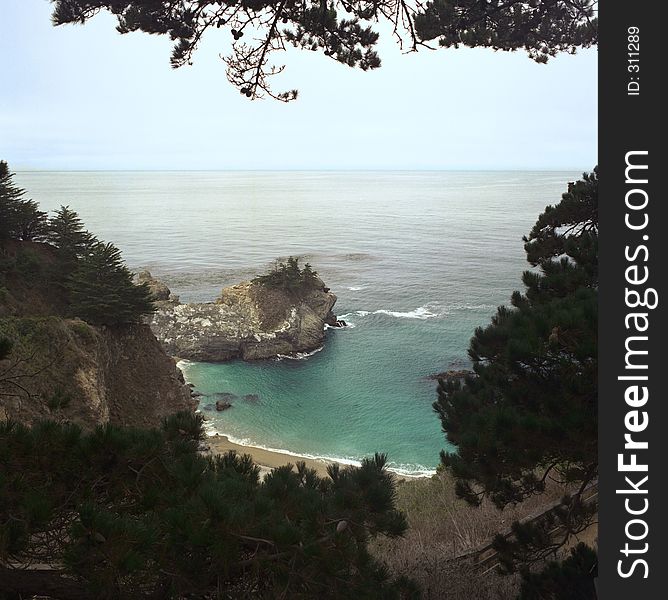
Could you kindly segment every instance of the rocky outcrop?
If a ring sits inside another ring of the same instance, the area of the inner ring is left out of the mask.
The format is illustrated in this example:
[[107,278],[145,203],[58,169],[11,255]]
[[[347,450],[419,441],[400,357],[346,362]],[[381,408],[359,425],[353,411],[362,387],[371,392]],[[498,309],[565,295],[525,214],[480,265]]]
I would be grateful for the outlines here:
[[[90,325],[80,320],[65,318],[69,311],[63,286],[54,284],[52,276],[57,266],[57,255],[53,248],[45,244],[9,240],[0,251],[3,260],[12,267],[0,271],[0,340],[11,341],[11,351],[0,363],[0,420],[12,419],[29,425],[44,419],[74,422],[88,429],[104,423],[145,427],[159,426],[164,417],[182,410],[194,409],[196,404],[173,358],[168,356],[147,325],[142,324],[108,327]],[[150,288],[164,303],[179,302],[161,288]]]
[[475,372],[468,369],[452,369],[448,371],[443,371],[440,373],[434,373],[427,376],[427,379],[432,379],[436,381],[443,379],[447,381],[462,381],[468,377],[475,374]]
[[179,304],[179,297],[171,293],[170,289],[163,282],[158,279],[154,278],[148,270],[143,270],[135,275],[135,283],[140,285],[145,284],[148,288],[151,294],[155,304],[158,308],[173,306]]
[[168,353],[183,359],[213,362],[220,362],[238,358],[249,360],[263,359],[300,352],[307,352],[319,348],[324,340],[326,324],[335,326],[337,320],[332,311],[336,298],[319,279],[316,284],[307,290],[290,293],[252,282],[245,282],[223,289],[220,297],[216,302],[187,304],[175,303],[161,303],[150,323],[151,328]]
[[9,370],[21,387],[17,387],[8,380],[0,381],[0,416],[31,424],[42,419],[69,420],[88,428],[107,423],[146,427],[158,426],[164,417],[182,410],[194,410],[196,403],[174,360],[166,354],[147,325],[130,325],[114,327],[93,327],[82,321],[49,317],[45,318],[7,318],[0,320],[0,334],[15,343],[9,358],[0,363],[0,373]]

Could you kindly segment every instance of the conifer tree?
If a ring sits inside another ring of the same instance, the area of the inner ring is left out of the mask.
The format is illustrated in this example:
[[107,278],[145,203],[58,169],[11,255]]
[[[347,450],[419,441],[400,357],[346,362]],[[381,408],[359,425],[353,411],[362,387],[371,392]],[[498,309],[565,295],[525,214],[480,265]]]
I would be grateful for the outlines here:
[[296,89],[279,93],[272,91],[271,78],[284,70],[282,66],[272,64],[270,54],[282,51],[289,45],[309,51],[318,51],[340,63],[365,70],[378,68],[381,62],[375,48],[380,35],[374,30],[378,22],[386,21],[403,50],[415,51],[435,39],[441,47],[484,47],[507,51],[524,49],[532,59],[542,63],[560,52],[574,53],[578,48],[596,45],[598,36],[595,0],[433,0],[426,2],[411,0],[305,0],[257,0],[253,1],[173,0],[51,0],[54,4],[53,21],[56,25],[85,22],[102,10],[109,10],[118,20],[118,30],[122,33],[138,31],[169,36],[175,43],[171,59],[174,68],[192,63],[194,53],[204,35],[211,29],[228,29],[233,40],[231,56],[225,58],[228,79],[243,94],[252,99],[267,95],[285,102],[297,97]]
[[[405,517],[394,508],[394,479],[385,469],[385,456],[378,455],[363,462],[361,467],[329,467],[329,477],[322,478],[302,463],[275,469],[262,480],[249,455],[202,456],[196,449],[203,436],[201,416],[183,412],[166,420],[161,430],[138,430],[107,425],[85,434],[76,425],[42,422],[30,429],[12,422],[0,423],[0,559],[0,589],[25,597],[38,594],[64,600],[138,600],[153,598],[359,598],[416,598],[414,587],[407,580],[391,581],[386,570],[370,556],[367,546],[372,536],[400,536],[406,529]],[[38,565],[52,565],[48,571]]]
[[49,220],[46,241],[57,249],[60,260],[68,266],[74,266],[77,261],[96,240],[85,228],[78,214],[67,206],[61,206]]
[[312,266],[307,262],[302,269],[299,265],[299,258],[291,256],[284,262],[277,262],[273,269],[267,273],[256,277],[252,280],[254,283],[275,289],[279,289],[294,295],[298,295],[306,293],[318,287],[322,287],[322,283],[318,276],[317,272],[313,270]]
[[[454,453],[442,453],[442,460],[456,478],[458,494],[475,505],[487,495],[500,508],[542,491],[549,476],[574,487],[574,493],[564,499],[564,505],[539,526],[514,524],[515,541],[499,537],[495,543],[505,569],[512,570],[516,561],[527,562],[542,559],[568,540],[570,534],[586,528],[596,510],[595,504],[584,505],[582,492],[597,478],[597,294],[598,178],[596,170],[569,188],[556,207],[547,207],[524,242],[529,262],[540,270],[524,272],[525,293],[514,292],[511,308],[500,306],[490,325],[476,330],[469,349],[475,375],[467,378],[462,385],[453,381],[439,381],[438,400],[434,405],[447,437],[458,448]],[[556,528],[562,531],[557,540],[547,532]]]
[[138,322],[143,315],[150,314],[155,310],[151,300],[151,292],[146,284],[135,285],[132,274],[123,262],[120,251],[112,244],[94,241],[79,260],[67,284],[72,315],[94,324],[113,325]]
[[25,198],[25,191],[13,183],[14,174],[9,169],[7,162],[0,160],[0,242],[9,239],[15,239],[27,241],[38,240],[42,238],[46,232],[47,226],[46,213],[39,210],[36,202]]
[[17,203],[12,218],[13,233],[12,237],[24,241],[43,241],[48,229],[47,220],[47,213],[39,210],[39,205],[33,200],[22,200]]
[[537,572],[524,572],[522,580],[520,594],[518,600],[596,600],[597,596],[593,581],[598,573],[598,564],[596,552],[581,542],[570,551],[570,555],[562,562],[550,561],[546,567]]
[[16,205],[21,199],[25,192],[13,184],[13,175],[9,170],[8,164],[4,161],[0,161],[0,241],[8,239],[12,237],[13,229],[13,218]]

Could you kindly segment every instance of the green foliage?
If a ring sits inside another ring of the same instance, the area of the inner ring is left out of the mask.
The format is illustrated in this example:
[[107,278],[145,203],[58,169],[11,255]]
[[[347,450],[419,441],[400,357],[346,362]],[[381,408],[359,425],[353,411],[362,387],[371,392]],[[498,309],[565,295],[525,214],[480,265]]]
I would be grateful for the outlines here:
[[532,59],[542,63],[559,52],[574,53],[578,47],[589,47],[596,44],[598,39],[597,20],[595,16],[595,2],[585,1],[577,5],[567,0],[538,0],[528,1],[489,0],[483,3],[476,0],[432,0],[421,6],[415,17],[415,26],[419,38],[424,41],[438,39],[440,47],[488,47],[498,50],[511,51],[524,48]]
[[87,343],[92,342],[95,338],[94,330],[86,323],[83,321],[76,321],[70,322],[70,330],[76,334],[80,339]]
[[120,251],[112,244],[95,241],[78,261],[75,269],[67,284],[70,300],[70,309],[73,315],[93,324],[113,325],[136,322],[144,315],[152,313],[155,309],[151,300],[150,290],[146,284],[135,285],[132,279],[132,274],[123,262]]
[[[564,256],[571,258],[570,263],[579,268],[583,278],[576,280],[579,286],[595,286],[598,281],[597,241],[598,231],[598,168],[591,173],[585,173],[582,180],[569,185],[568,192],[563,194],[561,202],[555,206],[547,206],[528,235],[523,238],[528,260],[532,266],[540,266],[544,269],[555,268],[556,264],[552,259]],[[553,270],[547,279],[552,282],[557,278]],[[570,290],[561,288],[558,293],[562,296]],[[573,273],[568,272],[568,279],[573,280]]]
[[392,582],[385,570],[367,552],[368,541],[376,535],[401,536],[407,526],[403,515],[394,509],[395,494],[393,478],[385,469],[384,455],[365,460],[361,467],[330,468],[330,477],[322,478],[302,464],[274,469],[263,481],[250,457],[231,454],[205,458],[196,450],[203,435],[200,416],[182,412],[166,420],[161,430],[137,430],[103,425],[87,435],[74,425],[43,422],[30,429],[12,422],[0,424],[0,586],[12,581],[8,566],[33,560],[37,563],[63,564],[66,581],[58,571],[42,582],[41,594],[65,580],[73,597],[124,598],[180,598],[188,595],[245,598],[400,598],[400,588],[412,589],[407,582]]
[[44,266],[42,261],[36,251],[29,247],[20,247],[17,252],[13,267],[16,272],[26,278],[31,278],[42,272]]
[[228,79],[244,95],[253,99],[267,95],[282,101],[289,101],[297,97],[296,89],[274,94],[271,88],[271,77],[282,72],[283,67],[272,64],[270,55],[290,45],[309,51],[318,51],[340,63],[365,70],[378,68],[381,62],[375,48],[380,35],[374,30],[380,21],[386,21],[403,49],[415,51],[430,40],[438,38],[441,47],[483,47],[511,51],[524,48],[532,59],[542,63],[559,52],[574,53],[577,48],[595,46],[598,36],[595,0],[570,1],[566,0],[435,0],[424,2],[397,0],[323,1],[264,0],[220,2],[216,0],[154,0],[150,2],[143,0],[54,0],[53,24],[84,23],[102,9],[111,12],[118,20],[118,31],[124,34],[135,31],[169,36],[174,43],[171,61],[173,67],[192,64],[193,54],[208,29],[227,29],[232,39],[232,54],[225,59]]
[[299,268],[299,259],[291,256],[284,262],[277,262],[273,269],[269,273],[255,277],[252,281],[257,284],[272,289],[277,289],[285,291],[293,295],[301,295],[315,289],[322,288],[322,283],[319,279],[317,274],[307,262],[303,268]]
[[39,210],[36,201],[24,199],[25,191],[15,185],[13,181],[14,175],[9,169],[8,164],[4,161],[0,161],[0,242],[9,239],[15,239],[27,241],[40,240],[46,232],[47,226],[46,213]]
[[597,598],[594,581],[598,573],[597,553],[583,543],[579,543],[575,548],[571,549],[570,556],[562,562],[552,561],[541,571],[537,573],[525,572],[523,576],[520,594],[518,600],[593,600]]
[[132,275],[123,262],[120,251],[112,244],[101,242],[86,230],[78,214],[66,206],[62,206],[49,221],[47,240],[56,250],[58,259],[56,270],[57,281],[66,289],[72,315],[94,324],[114,325],[139,321],[142,316],[153,312],[154,308],[150,298],[150,293],[146,285],[135,285],[132,280]]
[[513,523],[510,536],[497,535],[492,544],[499,559],[498,571],[502,574],[508,574],[516,572],[519,565],[524,565],[519,570],[526,573],[526,566],[538,563],[556,555],[557,551],[570,540],[572,535],[582,532],[593,522],[598,511],[597,502],[586,502],[581,494],[563,496],[561,503],[538,519]]
[[16,245],[15,255],[0,254],[1,282],[5,286],[9,274],[17,274],[25,285],[31,286],[38,276],[47,284],[57,286],[64,296],[64,303],[69,305],[69,314],[79,317],[93,324],[115,325],[138,322],[142,317],[155,311],[147,285],[135,285],[132,280],[132,274],[123,263],[119,250],[112,244],[104,244],[87,231],[77,213],[64,205],[49,220],[34,201],[23,199],[25,192],[13,184],[13,175],[4,161],[0,161],[0,241],[11,239],[23,241],[43,239],[56,249],[56,260],[48,265],[36,249],[24,244]]
[[89,247],[96,240],[85,228],[78,214],[67,206],[61,206],[49,220],[46,241],[57,249],[62,268],[71,271],[79,258],[83,257]]
[[[457,446],[457,453],[442,453],[442,460],[456,478],[458,494],[475,505],[486,495],[500,508],[543,491],[547,476],[579,486],[574,498],[566,500],[571,509],[556,517],[567,532],[579,531],[592,510],[581,502],[581,493],[597,475],[597,328],[597,217],[598,179],[595,171],[570,188],[558,206],[546,208],[525,243],[529,262],[540,267],[540,272],[528,271],[523,275],[527,293],[514,292],[511,308],[500,306],[490,325],[476,329],[469,351],[475,374],[462,383],[439,381],[438,400],[434,405],[449,440]],[[528,560],[552,541],[538,539],[542,534],[539,528],[528,527],[518,532],[525,543],[504,548],[509,559]]]

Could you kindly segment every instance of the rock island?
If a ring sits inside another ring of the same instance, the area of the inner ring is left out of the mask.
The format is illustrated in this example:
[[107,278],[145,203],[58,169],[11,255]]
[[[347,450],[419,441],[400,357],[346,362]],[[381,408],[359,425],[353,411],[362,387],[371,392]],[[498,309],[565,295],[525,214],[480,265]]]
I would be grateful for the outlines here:
[[300,269],[298,259],[290,257],[286,263],[278,263],[268,274],[224,288],[216,301],[205,303],[181,303],[163,283],[154,278],[146,271],[139,273],[137,281],[147,283],[153,292],[157,309],[150,321],[150,327],[168,354],[183,359],[207,362],[221,362],[233,359],[256,360],[313,351],[323,344],[326,326],[342,326],[332,311],[337,298],[311,268],[308,263]]

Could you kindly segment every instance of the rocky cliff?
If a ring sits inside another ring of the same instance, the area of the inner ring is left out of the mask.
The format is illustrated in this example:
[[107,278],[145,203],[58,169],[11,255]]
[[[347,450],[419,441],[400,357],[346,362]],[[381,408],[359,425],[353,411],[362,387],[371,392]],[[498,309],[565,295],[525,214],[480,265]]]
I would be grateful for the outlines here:
[[157,426],[164,417],[177,411],[195,408],[190,391],[173,359],[166,354],[148,326],[143,324],[108,327],[94,327],[78,319],[67,319],[62,316],[64,311],[57,287],[50,283],[50,248],[43,244],[15,243],[3,249],[4,267],[0,273],[0,340],[5,339],[12,341],[11,353],[0,363],[0,421],[9,418],[29,424],[45,418],[75,422],[87,428],[106,423],[140,426]]
[[8,359],[0,363],[0,369],[15,379],[0,381],[0,419],[11,418],[28,424],[47,418],[72,421],[89,428],[99,424],[110,423],[148,427],[158,425],[165,416],[181,410],[194,408],[190,392],[172,358],[166,355],[147,325],[130,325],[112,328],[91,326],[81,321],[50,318],[7,318],[0,320],[0,335],[14,341],[14,347]]
[[153,288],[161,290],[162,301],[158,302],[158,309],[150,323],[151,328],[168,353],[183,359],[217,362],[238,358],[246,360],[254,360],[315,350],[321,346],[324,340],[326,323],[335,327],[337,321],[332,311],[337,297],[327,289],[321,280],[308,289],[289,293],[280,289],[273,289],[255,282],[245,282],[223,289],[218,301],[208,303],[182,304],[147,274],[143,273],[139,276]]

